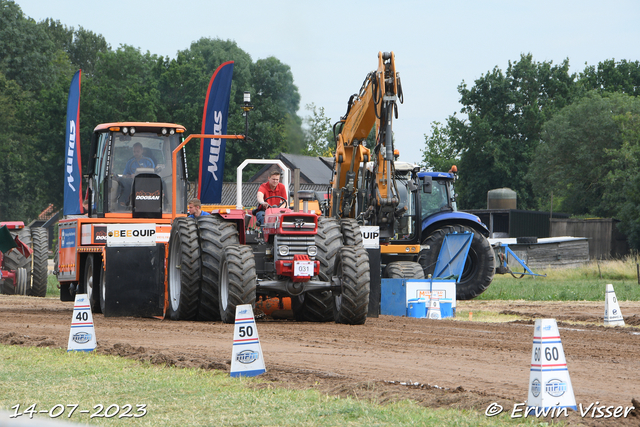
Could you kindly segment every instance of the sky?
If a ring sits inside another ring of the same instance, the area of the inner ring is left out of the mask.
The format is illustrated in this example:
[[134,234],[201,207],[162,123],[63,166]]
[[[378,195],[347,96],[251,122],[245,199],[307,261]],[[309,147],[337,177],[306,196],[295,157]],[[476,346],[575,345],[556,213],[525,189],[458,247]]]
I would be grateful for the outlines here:
[[568,58],[572,73],[608,59],[636,61],[640,59],[640,2],[633,0],[594,1],[542,0],[529,1],[511,0],[461,1],[402,0],[388,1],[313,0],[229,1],[210,0],[150,1],[133,0],[85,1],[55,0],[17,0],[25,15],[39,21],[50,17],[70,27],[82,27],[104,36],[114,50],[124,43],[145,52],[175,58],[178,51],[188,49],[191,43],[203,38],[233,39],[254,61],[273,56],[290,67],[301,97],[299,114],[302,118],[311,114],[304,106],[311,103],[323,108],[333,124],[345,113],[349,96],[358,92],[368,72],[376,69],[378,51],[393,51],[403,87],[404,103],[398,106],[398,118],[393,124],[396,148],[400,151],[400,160],[418,163],[422,160],[426,134],[430,134],[433,121],[444,123],[449,116],[460,111],[458,87],[463,81],[471,88],[476,79],[497,67],[504,71],[510,62],[518,61],[521,54],[531,53],[536,62],[551,61],[556,65]]

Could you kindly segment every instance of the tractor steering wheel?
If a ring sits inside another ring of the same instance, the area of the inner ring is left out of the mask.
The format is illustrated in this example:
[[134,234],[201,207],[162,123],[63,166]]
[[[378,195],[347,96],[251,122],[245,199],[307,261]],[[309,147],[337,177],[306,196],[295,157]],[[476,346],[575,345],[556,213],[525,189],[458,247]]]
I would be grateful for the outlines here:
[[266,201],[272,198],[276,198],[281,199],[281,201],[279,205],[270,205],[270,207],[280,207],[284,204],[286,208],[288,204],[286,199],[280,196],[274,195],[275,196],[271,196],[264,199],[265,203]]

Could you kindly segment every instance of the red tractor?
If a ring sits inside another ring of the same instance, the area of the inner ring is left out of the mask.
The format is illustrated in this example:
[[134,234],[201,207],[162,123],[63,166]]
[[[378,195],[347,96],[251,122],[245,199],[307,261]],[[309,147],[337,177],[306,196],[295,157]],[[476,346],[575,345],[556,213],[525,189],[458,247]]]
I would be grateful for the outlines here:
[[[203,319],[220,319],[226,323],[234,322],[236,305],[255,303],[257,299],[290,297],[296,320],[323,321],[333,320],[338,323],[363,324],[366,320],[369,302],[369,259],[366,251],[354,235],[360,235],[358,228],[332,218],[318,217],[315,213],[294,211],[287,206],[287,200],[280,198],[270,200],[271,206],[266,210],[264,227],[257,230],[248,230],[249,219],[243,209],[215,209],[210,216],[195,218],[175,218],[169,245],[169,315],[173,318],[184,318],[195,312]],[[194,271],[201,266],[201,276]],[[197,263],[199,248],[201,263]]]
[[0,222],[0,262],[1,269],[0,286],[1,293],[8,294],[28,295],[42,297],[46,296],[47,286],[48,266],[47,233],[45,229],[25,227],[23,222],[17,221]]

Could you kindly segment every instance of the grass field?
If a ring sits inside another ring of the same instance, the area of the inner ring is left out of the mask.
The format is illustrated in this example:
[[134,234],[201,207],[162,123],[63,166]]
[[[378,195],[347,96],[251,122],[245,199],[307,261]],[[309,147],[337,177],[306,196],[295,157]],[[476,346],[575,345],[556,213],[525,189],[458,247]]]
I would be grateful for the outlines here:
[[565,269],[549,269],[535,272],[539,274],[546,274],[546,277],[526,276],[520,279],[515,279],[510,274],[500,275],[495,275],[493,282],[485,292],[476,299],[483,300],[513,300],[546,301],[600,301],[604,300],[606,284],[613,284],[618,300],[623,301],[640,301],[640,285],[638,281],[636,265],[639,261],[637,255],[632,255],[620,260],[591,262],[579,268]]
[[[23,413],[33,404],[38,404],[32,410],[49,410],[60,419],[91,424],[115,426],[382,426],[428,425],[449,426],[494,426],[515,425],[505,413],[492,419],[479,412],[428,409],[410,401],[382,405],[375,402],[324,395],[312,390],[300,391],[273,388],[268,385],[256,388],[261,379],[230,378],[227,373],[159,366],[118,357],[98,355],[90,353],[68,353],[61,349],[10,346],[0,345],[0,408],[14,415],[17,411]],[[50,414],[36,414],[34,419],[50,419]],[[533,420],[526,420],[525,425],[537,425]],[[28,413],[18,418],[28,419]]]

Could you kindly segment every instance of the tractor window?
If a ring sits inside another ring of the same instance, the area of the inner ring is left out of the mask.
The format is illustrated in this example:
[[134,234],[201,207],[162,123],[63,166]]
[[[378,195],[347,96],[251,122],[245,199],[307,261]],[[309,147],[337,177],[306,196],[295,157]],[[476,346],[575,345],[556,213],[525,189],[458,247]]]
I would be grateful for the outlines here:
[[447,188],[446,181],[442,180],[433,180],[432,192],[429,194],[425,193],[421,193],[421,211],[423,219],[435,213],[445,210],[450,210],[450,207]]
[[[166,136],[148,132],[138,132],[133,135],[126,135],[119,132],[114,132],[112,146],[112,163],[109,174],[111,179],[110,212],[131,212],[132,208],[130,198],[133,181],[137,175],[144,173],[157,174],[162,180],[163,204],[163,213],[171,213],[172,205],[172,151],[181,142],[178,134]],[[177,167],[178,179],[177,185],[178,191],[177,210],[180,214],[185,209],[184,172],[182,157],[179,154]]]
[[399,219],[395,222],[394,231],[394,236],[393,240],[397,241],[402,240],[408,240],[414,237],[417,227],[415,223],[416,208],[412,194],[409,190],[407,181],[403,179],[398,179],[396,180],[398,191],[399,200],[398,209],[407,208],[407,209]]
[[102,133],[99,137],[97,151],[97,155],[96,168],[94,172],[95,176],[97,179],[96,187],[98,190],[98,194],[94,195],[94,199],[97,195],[97,201],[94,208],[97,213],[103,213],[104,209],[105,188],[103,184],[106,174],[107,157],[106,153],[108,146],[107,142],[109,135],[108,133]]

